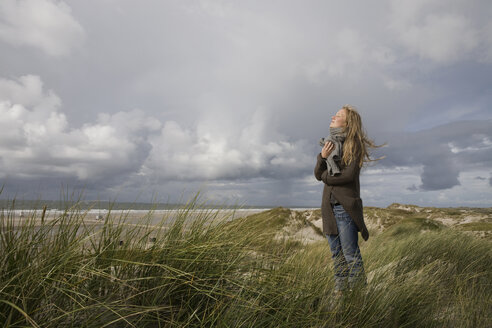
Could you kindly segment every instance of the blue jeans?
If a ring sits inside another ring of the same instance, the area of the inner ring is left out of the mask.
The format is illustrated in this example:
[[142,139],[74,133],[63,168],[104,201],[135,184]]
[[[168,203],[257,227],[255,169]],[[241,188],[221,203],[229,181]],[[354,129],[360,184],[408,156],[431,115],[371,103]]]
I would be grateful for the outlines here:
[[345,210],[342,205],[333,205],[333,210],[338,230],[338,235],[326,235],[330,246],[334,267],[334,272],[335,290],[340,291],[345,289],[348,281],[348,288],[352,289],[358,283],[366,284],[366,280],[363,263],[358,244],[358,231],[355,223],[350,216]]

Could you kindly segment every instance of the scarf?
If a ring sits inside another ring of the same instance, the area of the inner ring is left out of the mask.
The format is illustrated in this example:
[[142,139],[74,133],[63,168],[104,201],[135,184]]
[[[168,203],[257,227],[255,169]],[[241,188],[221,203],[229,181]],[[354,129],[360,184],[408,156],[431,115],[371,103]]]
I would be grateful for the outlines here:
[[343,132],[344,128],[342,127],[335,127],[337,128],[330,127],[330,135],[326,138],[321,138],[319,143],[322,147],[326,142],[330,141],[334,144],[334,148],[326,160],[327,164],[328,173],[332,176],[340,173],[340,165],[342,157],[343,143],[346,137],[346,133]]

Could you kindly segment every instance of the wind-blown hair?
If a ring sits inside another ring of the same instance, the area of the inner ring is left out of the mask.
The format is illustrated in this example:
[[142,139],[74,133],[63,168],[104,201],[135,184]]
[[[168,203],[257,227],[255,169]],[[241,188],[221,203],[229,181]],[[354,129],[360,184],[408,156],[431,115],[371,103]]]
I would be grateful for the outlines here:
[[380,145],[376,145],[373,140],[368,138],[362,124],[361,118],[355,107],[349,105],[345,105],[341,108],[344,109],[346,114],[346,127],[345,125],[346,138],[343,145],[343,151],[342,160],[345,165],[350,164],[353,160],[357,161],[360,168],[366,163],[369,162],[377,161],[385,157],[385,156],[375,159],[371,159],[369,150],[372,148],[379,148],[384,146],[387,144]]

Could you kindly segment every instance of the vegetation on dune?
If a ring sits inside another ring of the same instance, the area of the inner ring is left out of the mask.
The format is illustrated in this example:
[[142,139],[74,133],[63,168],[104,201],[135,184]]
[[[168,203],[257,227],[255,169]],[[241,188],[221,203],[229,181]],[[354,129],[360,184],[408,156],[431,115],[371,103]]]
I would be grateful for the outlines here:
[[360,245],[369,284],[346,295],[337,301],[332,297],[333,277],[329,244],[324,239],[306,244],[284,232],[311,227],[315,234],[320,210],[306,214],[278,208],[231,221],[214,211],[200,211],[198,215],[193,210],[201,206],[196,198],[171,217],[163,217],[159,225],[150,225],[149,216],[142,218],[138,225],[129,223],[124,214],[116,218],[109,212],[100,225],[88,225],[85,221],[86,212],[74,205],[54,220],[42,220],[42,211],[32,212],[22,220],[14,217],[13,204],[2,212],[0,219],[0,322],[6,327],[334,327],[489,327],[492,319],[492,250],[489,238],[478,238],[461,231],[465,226],[456,230],[428,217],[432,212],[414,208],[367,209],[366,214],[374,227],[384,227]]

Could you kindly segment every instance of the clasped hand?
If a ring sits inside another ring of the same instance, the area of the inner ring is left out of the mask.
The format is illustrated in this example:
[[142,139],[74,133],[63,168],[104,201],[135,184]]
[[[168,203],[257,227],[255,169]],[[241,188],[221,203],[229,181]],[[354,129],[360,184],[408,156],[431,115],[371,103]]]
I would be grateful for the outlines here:
[[334,144],[331,142],[326,142],[321,151],[321,155],[323,158],[327,158],[334,149]]

